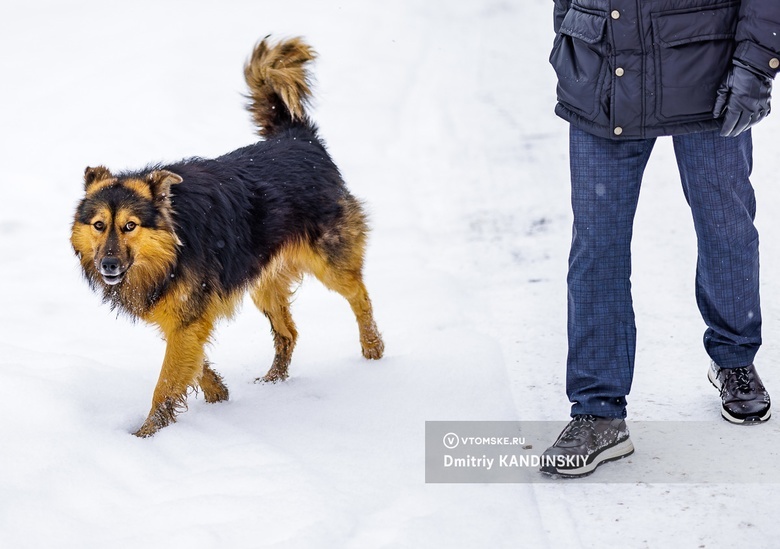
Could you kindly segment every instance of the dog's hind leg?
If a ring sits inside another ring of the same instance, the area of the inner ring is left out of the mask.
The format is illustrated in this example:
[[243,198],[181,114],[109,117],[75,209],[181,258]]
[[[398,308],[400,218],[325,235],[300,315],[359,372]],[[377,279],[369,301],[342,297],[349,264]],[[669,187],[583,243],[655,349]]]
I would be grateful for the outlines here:
[[296,276],[286,271],[269,270],[250,291],[250,295],[254,303],[270,321],[274,341],[275,355],[271,368],[262,378],[257,378],[254,382],[271,382],[284,381],[288,376],[288,369],[293,351],[297,338],[297,331],[291,315],[289,305],[291,294],[290,288]]
[[363,356],[370,359],[380,359],[384,352],[384,344],[374,319],[372,304],[364,284],[362,274],[368,228],[366,217],[359,202],[350,196],[346,196],[342,202],[343,216],[340,221],[324,231],[322,236],[310,250],[311,254],[305,255],[306,269],[313,274],[329,289],[342,295],[349,303],[358,323],[361,347]]
[[205,402],[213,403],[228,400],[229,396],[229,392],[221,377],[216,371],[212,369],[208,360],[204,360],[202,374],[199,382],[204,394]]
[[362,279],[362,272],[346,269],[340,269],[330,263],[325,263],[324,268],[320,267],[314,271],[315,276],[328,288],[340,294],[349,302],[358,324],[361,347],[363,356],[369,359],[378,359],[382,357],[384,352],[384,344],[374,319],[372,304]]

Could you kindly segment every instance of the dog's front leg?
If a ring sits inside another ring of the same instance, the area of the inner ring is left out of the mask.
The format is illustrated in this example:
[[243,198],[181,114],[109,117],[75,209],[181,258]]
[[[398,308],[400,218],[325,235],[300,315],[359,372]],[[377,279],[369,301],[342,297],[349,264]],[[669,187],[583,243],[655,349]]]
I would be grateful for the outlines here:
[[150,437],[160,429],[175,421],[175,414],[186,409],[186,398],[189,387],[196,387],[203,371],[204,359],[204,348],[211,330],[211,324],[195,323],[185,328],[178,328],[166,333],[167,346],[161,372],[154,393],[150,412],[144,423],[135,435],[141,437]]

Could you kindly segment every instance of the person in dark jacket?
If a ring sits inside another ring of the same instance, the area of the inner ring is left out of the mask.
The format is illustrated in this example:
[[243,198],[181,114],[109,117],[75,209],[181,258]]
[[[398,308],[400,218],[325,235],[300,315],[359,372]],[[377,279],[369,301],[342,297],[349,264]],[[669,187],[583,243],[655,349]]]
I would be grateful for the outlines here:
[[770,419],[770,398],[756,371],[753,360],[761,344],[761,313],[759,299],[758,235],[754,225],[755,197],[749,178],[752,166],[751,127],[769,114],[772,81],[780,66],[780,1],[769,0],[554,0],[555,43],[549,59],[558,76],[556,114],[570,123],[570,161],[574,222],[568,274],[568,323],[567,394],[572,404],[572,420],[542,457],[542,473],[571,477],[590,474],[602,463],[627,456],[634,451],[625,422],[626,402],[633,376],[636,334],[630,286],[630,247],[632,227],[643,172],[657,136],[672,136],[685,197],[691,207],[698,243],[696,300],[705,323],[704,346],[710,358],[709,381],[720,390],[723,418],[738,424],[757,424]]

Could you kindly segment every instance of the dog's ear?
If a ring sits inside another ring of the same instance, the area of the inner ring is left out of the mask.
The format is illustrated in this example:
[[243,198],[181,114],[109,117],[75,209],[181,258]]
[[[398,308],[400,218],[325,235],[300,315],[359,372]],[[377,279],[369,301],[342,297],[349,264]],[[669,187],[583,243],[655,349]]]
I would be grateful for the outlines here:
[[171,185],[178,184],[184,181],[182,177],[172,172],[165,170],[154,170],[146,177],[155,200],[164,199],[169,196]]
[[182,177],[174,173],[167,170],[155,170],[148,174],[146,180],[150,187],[154,200],[165,226],[172,234],[177,245],[181,246],[182,244],[175,232],[171,209],[173,205],[169,200],[171,185],[179,184],[183,181]]
[[85,169],[84,178],[85,190],[88,190],[91,185],[102,180],[112,178],[113,176],[107,168],[103,166],[99,166],[95,167],[88,167]]

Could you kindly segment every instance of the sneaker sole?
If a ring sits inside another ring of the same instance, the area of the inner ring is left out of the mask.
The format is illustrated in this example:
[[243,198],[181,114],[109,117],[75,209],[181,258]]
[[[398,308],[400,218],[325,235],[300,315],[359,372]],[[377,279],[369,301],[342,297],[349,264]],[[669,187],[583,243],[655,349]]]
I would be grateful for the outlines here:
[[[757,425],[766,421],[771,418],[771,408],[769,408],[763,416],[749,416],[744,418],[740,418],[733,415],[722,405],[721,408],[721,414],[724,419],[733,424],[742,425]],[[708,379],[713,386],[720,392],[722,387],[712,367],[708,368]]]
[[603,450],[598,454],[595,455],[592,462],[578,468],[559,468],[552,466],[540,468],[540,472],[548,476],[566,478],[578,478],[590,475],[601,465],[605,463],[618,460],[629,456],[634,453],[634,447],[630,437],[614,445]]

